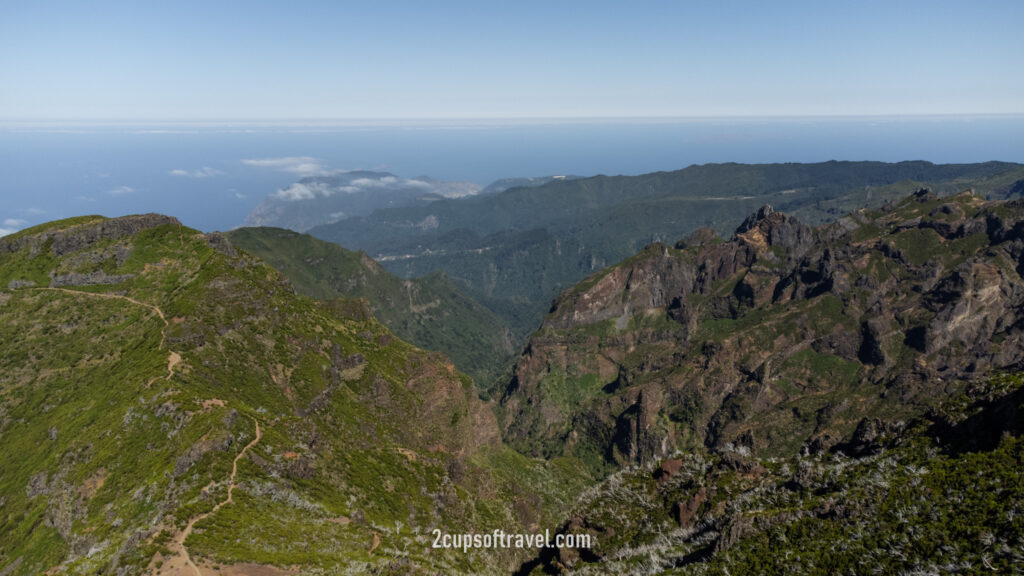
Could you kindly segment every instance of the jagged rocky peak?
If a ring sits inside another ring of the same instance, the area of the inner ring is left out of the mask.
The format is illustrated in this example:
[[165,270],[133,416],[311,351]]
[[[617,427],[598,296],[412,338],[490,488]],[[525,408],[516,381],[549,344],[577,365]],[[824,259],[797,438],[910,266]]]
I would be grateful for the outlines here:
[[[1024,355],[1024,201],[988,202],[967,191],[942,198],[924,189],[878,211],[857,211],[817,230],[767,206],[747,218],[729,241],[717,241],[711,231],[698,231],[672,248],[651,247],[563,293],[517,364],[514,381],[502,400],[507,438],[551,450],[599,456],[608,465],[642,461],[696,445],[716,447],[731,443],[774,454],[849,437],[858,420],[878,411],[914,416],[935,399],[982,374],[1022,366]],[[557,438],[571,439],[565,450]]]
[[[768,205],[746,218],[737,229],[731,241],[723,242],[712,229],[702,228],[676,243],[674,248],[658,243],[649,244],[640,254],[617,265],[599,272],[558,297],[544,322],[545,326],[562,329],[614,318],[625,320],[627,316],[646,310],[679,308],[683,304],[680,296],[686,294],[705,294],[719,280],[762,261],[772,267],[771,275],[777,276],[777,269],[786,262],[795,263],[813,243],[812,229],[794,217],[775,211]],[[756,291],[764,293],[763,281]],[[754,270],[755,275],[762,271],[762,266]]]
[[734,238],[754,247],[758,252],[773,246],[777,246],[796,253],[801,253],[812,242],[812,232],[811,228],[796,218],[774,210],[770,205],[765,205],[745,219],[735,231]]

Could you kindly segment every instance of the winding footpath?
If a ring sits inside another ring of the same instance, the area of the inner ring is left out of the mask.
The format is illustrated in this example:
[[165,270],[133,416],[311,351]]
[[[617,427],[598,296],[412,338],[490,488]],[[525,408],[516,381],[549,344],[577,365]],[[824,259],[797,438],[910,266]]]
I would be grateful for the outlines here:
[[[247,452],[261,440],[262,434],[258,421],[251,417],[255,427],[255,438],[246,445],[235,457],[232,464],[232,470],[228,480],[227,498],[218,503],[209,511],[191,518],[183,529],[173,540],[174,547],[180,550],[181,558],[172,564],[177,564],[183,560],[183,568],[190,568],[194,576],[204,576],[198,567],[193,561],[185,545],[185,541],[192,532],[196,524],[214,514],[224,506],[233,503],[233,491],[237,484],[236,479],[239,460],[243,458]],[[163,311],[157,306],[123,295],[82,291],[55,287],[42,287],[34,289],[61,292],[74,295],[123,300],[135,305],[147,308],[155,313],[164,324],[164,329],[168,327],[169,323]],[[174,369],[182,360],[180,354],[168,349],[167,375],[163,378],[168,381],[173,377]],[[161,329],[160,349],[165,348],[166,332]],[[147,382],[147,387],[154,382],[158,377]],[[204,493],[212,484],[203,489]],[[169,565],[164,568],[174,569]]]
[[261,430],[257,420],[252,418],[255,428],[255,438],[240,451],[234,459],[229,480],[226,499],[218,503],[209,511],[198,515],[190,519],[185,528],[175,537],[174,541],[181,550],[186,566],[190,567],[196,576],[203,576],[199,568],[192,560],[185,545],[185,541],[192,532],[196,523],[214,514],[224,506],[233,502],[233,489],[237,486],[236,479],[238,462],[250,449],[261,440]]
[[[119,299],[143,307],[148,308],[156,314],[164,324],[164,329],[170,325],[164,313],[158,306],[144,302],[138,300],[124,295],[94,292],[89,292],[64,288],[52,287],[40,287],[33,290],[55,291],[75,295],[96,297],[108,299]],[[168,373],[164,380],[169,380],[173,375],[174,367],[178,365],[182,360],[181,356],[174,351],[168,350]],[[166,337],[166,331],[161,329],[161,337],[158,348],[164,348]]]

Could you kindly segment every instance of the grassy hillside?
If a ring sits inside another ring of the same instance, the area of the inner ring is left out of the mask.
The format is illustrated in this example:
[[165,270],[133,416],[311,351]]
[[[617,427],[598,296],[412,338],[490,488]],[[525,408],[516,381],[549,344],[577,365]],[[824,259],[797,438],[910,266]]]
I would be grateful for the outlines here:
[[542,462],[519,457],[501,445],[491,409],[480,402],[468,378],[454,370],[445,357],[413,348],[376,322],[363,302],[350,300],[317,301],[294,293],[289,282],[271,267],[233,247],[222,235],[202,235],[165,216],[150,215],[111,219],[88,217],[40,226],[0,240],[0,571],[6,576],[44,574],[174,574],[198,565],[209,573],[250,573],[255,562],[265,574],[306,573],[502,572],[520,561],[509,551],[468,555],[429,547],[429,531],[548,526],[586,476],[571,460]]
[[228,233],[232,243],[259,257],[286,275],[299,292],[317,298],[363,298],[368,302],[376,318],[400,338],[425,349],[444,352],[450,356],[457,369],[471,376],[481,390],[489,389],[510,364],[519,344],[497,316],[462,292],[440,271],[421,278],[407,280],[396,277],[361,252],[353,252],[307,235],[276,228],[241,228]]

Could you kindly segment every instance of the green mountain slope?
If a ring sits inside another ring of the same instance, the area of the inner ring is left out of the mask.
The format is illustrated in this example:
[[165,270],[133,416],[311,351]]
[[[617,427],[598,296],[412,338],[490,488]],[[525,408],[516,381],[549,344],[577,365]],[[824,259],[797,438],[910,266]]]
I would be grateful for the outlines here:
[[211,573],[322,573],[499,572],[520,562],[512,551],[472,554],[430,548],[428,534],[434,528],[452,531],[550,527],[550,511],[560,510],[587,476],[568,460],[540,462],[522,458],[501,445],[491,408],[480,402],[468,378],[456,372],[445,357],[406,345],[375,321],[363,301],[317,301],[294,293],[287,279],[261,261],[234,248],[223,235],[202,235],[163,215],[116,218],[87,217],[43,225],[0,240],[0,572],[7,576],[44,574],[191,574],[196,565]]
[[353,249],[363,250],[393,273],[414,278],[441,269],[478,301],[489,306],[522,337],[536,328],[551,297],[597,271],[625,258],[653,241],[672,242],[700,227],[709,227],[722,234],[730,232],[744,217],[766,202],[816,224],[858,208],[875,207],[924,185],[945,194],[973,187],[980,196],[1006,197],[1024,177],[1024,167],[1018,164],[991,162],[981,164],[937,165],[920,161],[891,164],[876,162],[838,162],[758,165],[714,164],[638,176],[603,176],[551,182],[534,188],[514,188],[501,193],[376,211],[371,215],[309,230],[311,234]]
[[364,298],[369,302],[375,317],[400,338],[425,349],[442,351],[451,357],[457,369],[470,375],[481,389],[488,389],[511,361],[520,344],[492,312],[464,294],[442,273],[435,273],[419,279],[403,280],[391,274],[363,253],[352,252],[310,236],[276,228],[241,228],[228,233],[232,243],[259,257],[286,275],[301,293],[317,298]]

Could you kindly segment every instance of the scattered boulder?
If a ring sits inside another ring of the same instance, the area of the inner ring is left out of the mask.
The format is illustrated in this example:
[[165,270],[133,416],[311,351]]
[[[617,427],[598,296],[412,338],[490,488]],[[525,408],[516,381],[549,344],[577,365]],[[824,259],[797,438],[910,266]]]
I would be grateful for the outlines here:
[[683,463],[681,459],[666,459],[654,472],[654,477],[660,485],[664,485],[675,475],[681,470]]
[[676,503],[673,507],[672,514],[679,527],[684,529],[692,527],[695,522],[696,516],[701,506],[708,498],[708,492],[706,487],[702,486],[698,491],[685,501]]
[[838,446],[842,451],[851,456],[858,457],[870,455],[877,453],[891,440],[904,429],[904,422],[889,422],[874,418],[864,418],[859,423],[850,441],[845,444]]

